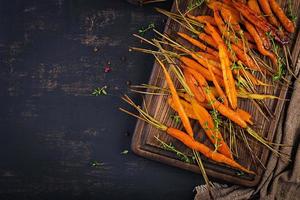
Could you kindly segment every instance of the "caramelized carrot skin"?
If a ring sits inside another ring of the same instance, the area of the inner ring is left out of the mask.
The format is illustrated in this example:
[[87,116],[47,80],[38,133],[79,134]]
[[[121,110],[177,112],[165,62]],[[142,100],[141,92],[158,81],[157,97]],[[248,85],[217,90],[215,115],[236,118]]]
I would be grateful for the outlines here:
[[261,54],[269,57],[274,65],[275,66],[277,66],[277,60],[276,56],[272,52],[268,51],[265,49],[262,41],[254,26],[247,21],[245,19],[244,25],[245,23],[246,28],[250,33],[253,37],[254,38],[257,45],[258,49]]
[[228,98],[230,104],[233,109],[236,109],[237,107],[237,95],[235,86],[235,82],[233,77],[232,72],[230,68],[230,62],[227,51],[226,46],[223,41],[221,37],[216,31],[214,27],[209,24],[205,25],[210,29],[212,37],[213,37],[218,44],[219,50],[219,58],[220,58],[223,75],[223,79],[225,88],[225,92]]
[[215,128],[214,122],[211,116],[207,110],[196,102],[193,98],[191,103],[200,125],[204,130],[209,139],[213,144],[218,145],[217,151],[229,158],[233,158],[233,157],[230,150],[228,146],[225,142],[221,134],[218,129]]
[[[204,76],[207,78],[205,79],[212,81],[212,78],[208,70],[198,63],[192,59],[191,59],[187,57],[183,56],[178,59],[184,64],[182,67],[186,67],[194,69],[200,73]],[[224,85],[223,82],[222,78],[217,75],[217,77],[216,78],[220,85]]]
[[248,0],[247,5],[248,3],[249,8],[250,8],[254,11],[259,15],[262,15],[262,12],[257,1],[258,0]]
[[211,150],[210,148],[203,144],[195,140],[180,130],[169,127],[166,131],[169,135],[177,139],[187,146],[188,147],[197,151],[204,155],[206,157],[216,162],[225,164],[237,169],[238,169],[251,174],[253,174],[255,173],[245,168],[239,164],[235,161],[217,152]]
[[192,44],[206,52],[211,54],[214,55],[216,54],[216,51],[202,43],[200,41],[193,38],[184,33],[180,32],[177,33],[177,34]]
[[238,1],[232,1],[234,6],[240,13],[242,15],[253,24],[258,28],[263,30],[266,33],[270,33],[275,39],[276,40],[282,44],[284,44],[288,43],[289,39],[286,34],[285,34],[281,31],[277,30],[275,27],[270,24],[264,19],[259,16],[256,12],[251,9],[246,5]]
[[174,101],[174,103],[178,109],[178,113],[182,122],[182,123],[188,134],[192,137],[194,136],[193,130],[189,120],[182,105],[181,106],[180,100],[173,82],[169,73],[163,64],[164,63],[159,62],[159,63],[161,66],[163,72],[165,76],[165,79],[170,90],[172,97]]
[[295,32],[295,27],[293,22],[289,20],[287,16],[286,16],[284,12],[279,5],[275,0],[269,0],[270,5],[273,11],[276,15],[285,29],[289,32],[291,33]]
[[269,1],[270,0],[258,0],[259,4],[260,4],[263,11],[269,20],[269,22],[273,25],[277,27],[281,26],[280,25],[278,21],[273,14],[273,13],[270,6]]
[[205,97],[203,92],[199,86],[198,86],[197,82],[193,76],[188,72],[186,68],[183,71],[185,79],[186,82],[188,86],[197,100],[200,102],[204,102],[205,101]]

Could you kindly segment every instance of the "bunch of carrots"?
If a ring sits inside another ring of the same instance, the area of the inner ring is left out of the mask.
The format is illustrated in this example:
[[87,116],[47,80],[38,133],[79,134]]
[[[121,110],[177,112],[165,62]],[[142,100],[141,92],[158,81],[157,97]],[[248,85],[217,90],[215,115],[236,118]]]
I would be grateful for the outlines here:
[[[131,49],[153,54],[162,70],[168,88],[161,88],[157,86],[143,85],[149,91],[153,89],[158,89],[168,95],[167,102],[172,109],[177,112],[181,120],[184,130],[168,127],[157,120],[145,110],[138,106],[127,96],[123,97],[125,101],[137,109],[140,115],[133,114],[121,108],[121,110],[138,118],[145,121],[180,141],[189,148],[218,163],[222,163],[229,166],[247,173],[254,174],[254,172],[242,166],[235,161],[231,148],[226,142],[213,113],[218,113],[244,131],[257,141],[278,155],[282,155],[273,148],[274,144],[270,142],[251,128],[254,124],[251,114],[239,107],[239,98],[245,98],[257,103],[263,107],[262,99],[277,97],[271,95],[255,93],[258,86],[268,87],[272,86],[266,81],[268,77],[273,77],[278,74],[284,64],[279,49],[273,47],[280,45],[284,46],[289,42],[290,34],[295,31],[295,25],[287,16],[275,0],[250,0],[246,1],[232,0],[210,0],[205,4],[212,10],[213,16],[204,15],[196,16],[189,13],[182,13],[178,8],[178,14],[158,9],[158,11],[166,15],[179,24],[187,32],[176,32],[177,40],[153,30],[162,38],[149,40],[137,35],[137,37],[156,47],[158,51],[138,48]],[[214,149],[196,140],[190,120],[197,120],[208,138],[213,145]],[[266,57],[272,62],[267,63],[256,56],[257,52]],[[175,76],[181,87],[175,87]],[[184,41],[191,44],[186,46]]]

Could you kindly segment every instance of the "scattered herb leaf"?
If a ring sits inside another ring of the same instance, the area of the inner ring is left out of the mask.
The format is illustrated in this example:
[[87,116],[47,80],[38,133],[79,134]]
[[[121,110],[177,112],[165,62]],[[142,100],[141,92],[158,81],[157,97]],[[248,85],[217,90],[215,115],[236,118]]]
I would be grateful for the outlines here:
[[103,166],[105,164],[103,162],[99,162],[99,161],[94,160],[90,162],[90,166],[92,167],[99,168]]
[[128,154],[129,151],[128,150],[124,150],[120,153],[124,155],[127,154]]
[[171,119],[173,119],[174,120],[176,124],[178,124],[182,121],[181,120],[179,115],[171,115]]
[[151,23],[147,26],[149,27],[144,28],[140,28],[138,31],[139,34],[143,36],[145,33],[151,29],[155,28],[155,24],[153,23]]
[[165,150],[176,153],[176,154],[180,160],[181,160],[187,163],[194,163],[194,159],[192,157],[192,160],[186,155],[175,148],[171,143],[169,144],[166,143],[158,138],[158,136],[154,136],[157,141],[160,142],[160,143]]
[[92,93],[92,95],[97,96],[103,95],[107,95],[107,90],[106,92],[107,86],[104,86],[100,88],[95,88]]

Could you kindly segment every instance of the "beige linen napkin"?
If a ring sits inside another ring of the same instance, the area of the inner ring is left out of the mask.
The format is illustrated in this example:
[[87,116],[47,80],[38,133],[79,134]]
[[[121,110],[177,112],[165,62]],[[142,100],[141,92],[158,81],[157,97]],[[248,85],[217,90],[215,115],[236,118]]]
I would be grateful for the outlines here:
[[[300,139],[300,77],[294,82],[294,90],[289,105],[286,105],[285,109],[285,113],[281,115],[277,132],[274,142],[287,144],[289,145],[293,145],[293,148],[283,148],[282,152],[288,155],[292,161],[288,163],[283,161],[275,156],[274,155],[270,156],[266,169],[261,181],[256,188],[247,188],[239,186],[231,186],[215,184],[215,187],[212,192],[213,198],[209,197],[208,191],[203,185],[195,187],[196,193],[195,200],[205,200],[209,199],[224,200],[234,200],[257,199],[271,200],[276,199],[281,200],[296,200],[300,199],[300,147],[299,143]],[[298,67],[299,65],[299,59],[298,61]]]

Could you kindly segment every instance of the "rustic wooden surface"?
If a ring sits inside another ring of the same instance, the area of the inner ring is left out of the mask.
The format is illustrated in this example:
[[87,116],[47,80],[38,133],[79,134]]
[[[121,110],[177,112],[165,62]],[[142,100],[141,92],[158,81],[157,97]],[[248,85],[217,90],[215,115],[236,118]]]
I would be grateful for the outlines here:
[[[192,155],[190,150],[187,149],[184,145],[153,127],[139,120],[136,126],[135,133],[132,144],[132,149],[138,154],[145,157],[188,170],[199,173],[199,168],[194,164],[190,164],[180,161],[176,155],[167,151],[162,148],[160,143],[156,140],[154,136],[158,136],[167,143],[171,143],[178,149],[188,155]],[[217,164],[204,159],[208,175],[227,182],[249,186],[253,186],[258,183],[263,173],[263,168],[254,163],[246,149],[242,143],[238,143],[239,151],[239,156],[236,160],[244,166],[248,167],[257,172],[256,176],[249,175],[239,176],[238,171],[230,169],[226,166]],[[272,100],[266,100],[265,103],[274,115],[274,117],[264,118],[249,101],[241,100],[239,103],[240,107],[251,113],[255,122],[260,126],[255,128],[267,138],[272,140],[277,127],[277,123],[282,112],[284,101]],[[155,118],[167,125],[175,126],[174,121],[170,118],[174,113],[166,103],[166,96],[155,96],[149,95],[145,98],[147,109],[148,107],[150,113],[155,116]],[[163,73],[162,73],[159,65],[155,63],[150,80],[149,84],[162,86],[166,86]],[[261,159],[262,163],[266,164],[269,152],[256,143],[250,143],[256,155]],[[296,62],[299,56],[298,34],[298,30],[293,36],[290,45],[294,64]],[[275,88],[270,88],[265,91],[268,93],[285,98],[288,88],[277,83]],[[168,21],[165,28],[165,32],[175,38],[179,39],[175,34],[177,30],[185,31],[174,22],[172,21]],[[195,131],[198,135],[198,139],[208,145],[210,145],[209,141],[205,139],[203,132],[198,133],[199,126],[195,125]],[[293,5],[294,13],[299,14],[299,7],[300,1],[293,1]],[[210,13],[206,6],[199,11],[196,11],[196,14],[203,14]],[[187,6],[190,1],[182,1],[179,6],[183,11]],[[287,8],[287,1],[280,1],[283,8]],[[259,88],[258,91],[264,92],[264,88]],[[267,82],[272,83],[271,77]],[[287,80],[291,78],[290,76],[286,76]],[[175,10],[175,6],[173,4],[173,10]]]
[[[184,199],[193,199],[193,186],[203,182],[200,176],[196,176],[192,173],[171,167],[136,156],[129,150],[132,134],[136,120],[118,111],[120,105],[124,107],[119,98],[121,94],[128,92],[126,81],[130,81],[134,84],[144,83],[148,78],[152,70],[153,58],[147,55],[128,52],[128,45],[140,46],[140,42],[132,37],[132,33],[136,33],[139,28],[148,26],[153,21],[161,31],[165,23],[163,17],[153,10],[153,5],[139,7],[128,4],[125,0],[45,0],[41,1],[31,0],[22,1],[16,0],[0,1],[0,148],[0,200],[71,199]],[[109,95],[96,97],[91,95],[92,89],[106,85]],[[105,74],[102,69],[110,60],[112,71]],[[155,5],[169,10],[171,1]],[[103,162],[103,166],[98,168],[90,166],[92,161]],[[126,149],[130,152],[126,155],[119,154]],[[138,100],[138,95],[132,94],[133,99]]]

